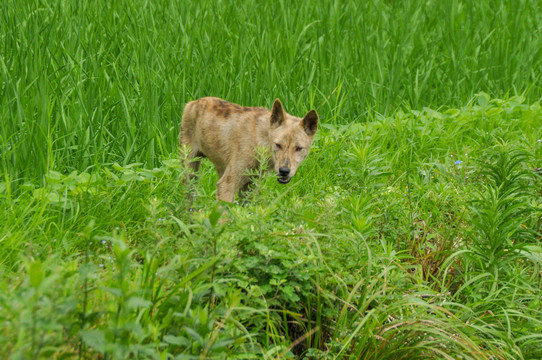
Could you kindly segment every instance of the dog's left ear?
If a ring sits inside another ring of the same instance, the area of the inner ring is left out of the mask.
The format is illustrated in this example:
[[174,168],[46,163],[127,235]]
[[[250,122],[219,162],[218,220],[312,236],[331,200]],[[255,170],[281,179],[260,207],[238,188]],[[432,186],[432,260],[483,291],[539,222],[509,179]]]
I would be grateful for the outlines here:
[[313,135],[317,132],[318,120],[318,115],[316,111],[314,110],[310,110],[305,116],[302,121],[301,125],[303,126],[304,130],[308,136],[315,136]]

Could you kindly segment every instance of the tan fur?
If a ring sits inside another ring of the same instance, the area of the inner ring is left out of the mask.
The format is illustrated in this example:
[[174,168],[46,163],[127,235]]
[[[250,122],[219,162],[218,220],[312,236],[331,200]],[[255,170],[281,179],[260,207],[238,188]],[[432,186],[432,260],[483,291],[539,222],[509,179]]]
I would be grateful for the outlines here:
[[207,157],[214,163],[220,178],[217,184],[217,199],[233,203],[235,195],[239,189],[246,189],[251,180],[246,174],[248,169],[255,169],[259,165],[255,157],[256,147],[265,147],[271,150],[270,164],[281,183],[288,183],[295,174],[299,166],[308,154],[316,132],[318,123],[318,116],[315,110],[309,111],[303,119],[287,114],[284,110],[280,100],[276,99],[271,110],[261,107],[245,107],[213,97],[206,97],[190,102],[186,105],[183,113],[179,141],[181,146],[185,145],[190,148],[188,159],[194,171],[199,169],[200,161],[192,159],[198,156]]

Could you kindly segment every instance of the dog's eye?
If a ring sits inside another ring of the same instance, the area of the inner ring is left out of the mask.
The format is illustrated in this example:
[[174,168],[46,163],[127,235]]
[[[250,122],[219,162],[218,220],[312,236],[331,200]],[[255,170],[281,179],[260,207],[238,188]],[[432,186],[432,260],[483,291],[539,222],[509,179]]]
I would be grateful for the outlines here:
[[303,148],[298,146],[297,148],[296,146],[296,151],[300,151],[304,149]]
[[282,150],[282,146],[280,144],[276,143],[275,142],[275,147],[276,145],[277,149]]

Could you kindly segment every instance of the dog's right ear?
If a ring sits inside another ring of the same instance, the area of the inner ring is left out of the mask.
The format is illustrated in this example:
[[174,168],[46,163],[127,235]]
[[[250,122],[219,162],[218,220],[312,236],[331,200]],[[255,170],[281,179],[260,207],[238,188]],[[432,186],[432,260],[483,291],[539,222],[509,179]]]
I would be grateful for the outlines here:
[[283,124],[284,118],[284,110],[282,104],[278,98],[274,101],[272,108],[272,113],[270,119],[270,123],[272,128],[274,128],[278,127]]

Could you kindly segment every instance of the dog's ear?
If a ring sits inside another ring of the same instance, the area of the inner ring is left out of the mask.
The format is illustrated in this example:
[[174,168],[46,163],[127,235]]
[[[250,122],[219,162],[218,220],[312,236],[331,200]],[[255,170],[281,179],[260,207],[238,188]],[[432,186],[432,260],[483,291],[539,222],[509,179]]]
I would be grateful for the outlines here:
[[316,111],[314,110],[310,110],[305,116],[302,121],[301,124],[304,129],[304,130],[308,136],[315,136],[313,135],[317,132],[318,120],[318,115]]
[[274,101],[272,108],[272,113],[270,118],[271,128],[275,128],[283,124],[284,118],[284,110],[282,104],[278,98]]

